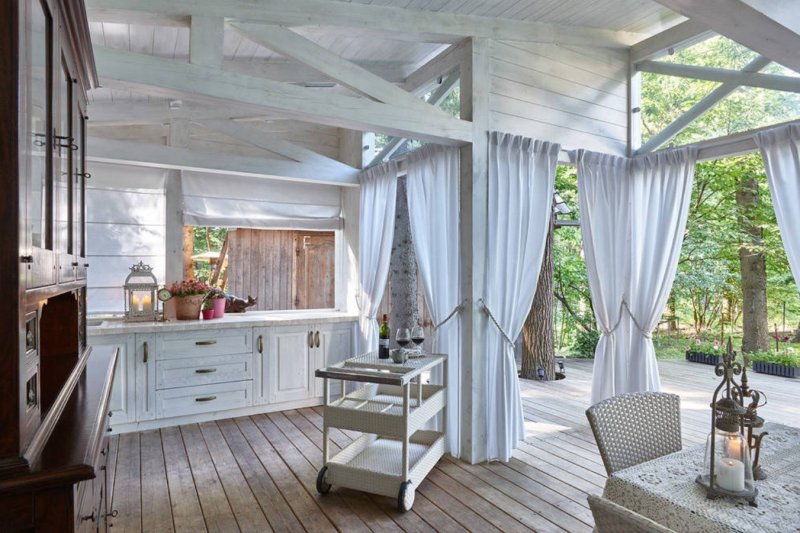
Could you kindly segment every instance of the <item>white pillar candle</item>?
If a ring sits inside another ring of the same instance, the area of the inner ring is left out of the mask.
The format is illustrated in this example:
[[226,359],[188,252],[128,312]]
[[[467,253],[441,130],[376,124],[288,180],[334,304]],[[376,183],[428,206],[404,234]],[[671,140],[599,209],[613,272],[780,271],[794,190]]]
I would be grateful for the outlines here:
[[742,459],[742,441],[737,437],[735,438],[728,438],[726,441],[726,453],[729,458]]
[[152,303],[151,296],[149,295],[144,295],[142,298],[142,309],[147,312],[150,312],[152,309]]
[[139,303],[139,299],[137,295],[133,294],[131,296],[131,311],[140,311]]
[[717,487],[733,492],[740,492],[745,490],[745,471],[743,462],[735,459],[727,458],[722,458],[717,460],[717,464],[715,465],[716,481]]

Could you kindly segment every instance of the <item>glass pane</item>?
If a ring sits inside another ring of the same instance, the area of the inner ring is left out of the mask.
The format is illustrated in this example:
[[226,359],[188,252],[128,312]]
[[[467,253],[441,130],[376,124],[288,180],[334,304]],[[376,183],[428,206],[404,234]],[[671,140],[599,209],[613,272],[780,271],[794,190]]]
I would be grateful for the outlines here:
[[75,214],[74,219],[74,252],[81,257],[85,257],[84,246],[84,210],[83,206],[84,188],[84,174],[85,170],[84,166],[84,134],[85,123],[76,102],[75,106],[74,123],[77,129],[76,138],[76,142],[78,149],[73,153],[74,183],[74,210]]
[[59,79],[59,90],[60,112],[57,142],[59,158],[59,170],[57,184],[57,227],[59,238],[59,252],[72,254],[72,231],[71,224],[73,217],[71,210],[72,203],[71,162],[71,145],[73,140],[71,124],[72,102],[72,88],[71,79],[66,64],[62,61],[62,73]]
[[51,187],[48,183],[47,135],[49,128],[50,106],[48,73],[50,72],[51,28],[51,20],[40,0],[31,0],[28,34],[31,38],[30,102],[28,150],[30,157],[30,204],[28,208],[32,246],[42,248],[48,245],[44,236],[50,233],[51,214],[47,208]]

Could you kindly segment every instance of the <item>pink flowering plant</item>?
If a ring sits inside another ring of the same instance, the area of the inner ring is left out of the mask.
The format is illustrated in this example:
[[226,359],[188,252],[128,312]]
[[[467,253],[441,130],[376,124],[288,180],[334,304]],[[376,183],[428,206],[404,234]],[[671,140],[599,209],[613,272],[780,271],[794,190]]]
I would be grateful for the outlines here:
[[184,280],[180,282],[173,283],[169,289],[173,297],[185,297],[197,295],[201,295],[205,296],[211,289],[210,285],[191,279],[187,280]]

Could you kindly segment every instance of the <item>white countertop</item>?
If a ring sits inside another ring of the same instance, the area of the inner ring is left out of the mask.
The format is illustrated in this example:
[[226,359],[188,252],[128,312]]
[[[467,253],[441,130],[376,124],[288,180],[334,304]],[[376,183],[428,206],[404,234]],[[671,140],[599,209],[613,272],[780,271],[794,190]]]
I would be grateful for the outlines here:
[[285,326],[355,321],[358,317],[354,314],[335,311],[315,311],[298,310],[294,311],[250,311],[243,313],[226,313],[223,318],[207,320],[187,320],[160,322],[126,322],[122,319],[107,319],[95,326],[90,316],[87,331],[89,336],[110,335],[134,333],[146,333],[180,331],[189,331],[208,328],[239,328],[281,325]]

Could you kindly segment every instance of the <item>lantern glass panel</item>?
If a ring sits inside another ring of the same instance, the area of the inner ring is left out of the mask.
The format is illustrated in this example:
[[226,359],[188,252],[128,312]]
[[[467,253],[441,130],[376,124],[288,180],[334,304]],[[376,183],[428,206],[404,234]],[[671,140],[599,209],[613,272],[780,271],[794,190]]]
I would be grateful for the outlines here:
[[753,490],[753,474],[750,454],[746,440],[741,433],[725,431],[717,428],[708,438],[706,448],[704,473],[712,480],[712,455],[713,457],[713,485],[717,489],[733,493],[739,493]]

